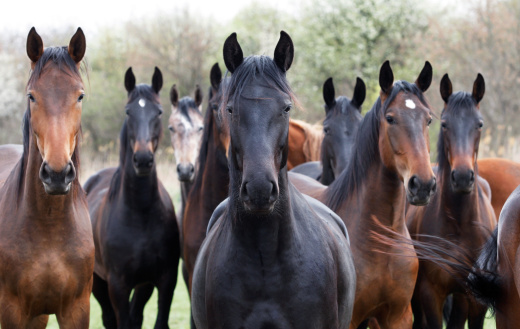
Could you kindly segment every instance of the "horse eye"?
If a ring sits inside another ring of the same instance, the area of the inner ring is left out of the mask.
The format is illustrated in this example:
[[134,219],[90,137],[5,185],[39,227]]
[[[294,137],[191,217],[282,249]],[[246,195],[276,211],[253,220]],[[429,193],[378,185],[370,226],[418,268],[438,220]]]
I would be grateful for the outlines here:
[[29,99],[31,102],[35,102],[35,99],[33,95],[31,94],[29,94],[27,95]]
[[324,127],[324,132],[325,134],[329,134],[330,132],[330,128],[328,127]]
[[202,132],[204,128],[203,126],[200,126],[198,130],[198,132]]
[[427,122],[427,126],[430,126],[432,122],[432,120],[430,117]]
[[483,126],[483,122],[479,122],[478,127],[478,129],[481,129]]
[[284,110],[284,112],[288,113],[291,109],[292,107],[292,105],[288,105]]
[[232,114],[233,111],[231,107],[229,105],[226,109],[229,114]]
[[445,129],[447,128],[447,124],[444,122],[442,122],[441,125],[442,128]]
[[127,116],[128,115],[130,114],[130,110],[128,109],[127,108],[125,112]]
[[81,94],[78,99],[78,102],[81,102],[83,100],[84,96],[84,94]]
[[214,104],[211,106],[212,110],[217,111],[218,109],[218,105],[216,104]]
[[390,124],[395,124],[396,122],[394,118],[392,116],[388,115],[387,117],[386,115],[386,121]]
[[175,132],[174,128],[172,126],[168,126],[168,128],[173,134]]

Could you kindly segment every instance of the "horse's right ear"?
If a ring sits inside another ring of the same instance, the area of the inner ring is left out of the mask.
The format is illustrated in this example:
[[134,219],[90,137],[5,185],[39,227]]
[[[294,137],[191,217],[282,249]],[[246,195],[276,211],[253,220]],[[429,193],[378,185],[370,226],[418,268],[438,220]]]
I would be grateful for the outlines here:
[[159,94],[159,92],[161,89],[163,85],[163,78],[162,73],[158,67],[155,67],[154,72],[152,79],[152,87],[156,94]]
[[452,91],[452,84],[447,73],[442,77],[440,84],[440,93],[442,98],[447,105],[450,95],[451,97]]
[[175,84],[171,87],[170,92],[170,101],[174,108],[175,106],[175,109],[178,105],[178,92]]
[[129,93],[134,89],[136,84],[136,80],[131,67],[129,67],[126,72],[125,75],[125,87],[128,93]]
[[485,92],[485,82],[483,77],[479,72],[474,83],[472,94],[472,96],[475,100],[477,104],[479,104],[483,97]]
[[195,96],[194,100],[197,107],[199,107],[201,104],[203,100],[203,96],[199,85],[197,83],[195,92]]
[[237,33],[232,33],[226,40],[224,44],[223,53],[224,61],[227,68],[232,74],[240,64],[241,65],[243,61],[243,53],[241,48],[237,40]]
[[291,37],[284,31],[280,31],[280,38],[276,46],[274,54],[274,60],[278,67],[285,73],[291,67],[294,57],[294,47]]
[[218,90],[218,88],[222,79],[222,73],[217,62],[212,67],[210,73],[210,78],[211,86],[214,88],[212,89]]
[[335,91],[332,77],[329,77],[325,82],[323,86],[323,97],[326,105],[325,109],[327,113],[331,108],[333,108],[336,102],[335,99]]
[[32,27],[28,35],[27,40],[26,48],[27,54],[30,59],[33,63],[36,63],[41,57],[43,55],[44,49],[42,38],[40,36],[36,31],[34,27]]
[[78,27],[77,31],[71,39],[69,43],[68,50],[69,54],[74,61],[78,64],[80,63],[84,56],[86,51],[86,41],[85,36],[81,28]]
[[355,106],[358,110],[361,110],[361,106],[363,103],[365,99],[366,95],[366,86],[364,82],[361,78],[357,77],[356,83],[353,96],[351,102],[351,104]]
[[431,65],[427,60],[419,76],[415,82],[415,83],[422,92],[424,92],[428,89],[431,84],[433,75],[433,70]]
[[380,86],[383,93],[387,95],[389,95],[393,85],[394,78],[392,69],[391,69],[389,61],[388,60],[383,63],[383,64],[380,70],[379,81]]

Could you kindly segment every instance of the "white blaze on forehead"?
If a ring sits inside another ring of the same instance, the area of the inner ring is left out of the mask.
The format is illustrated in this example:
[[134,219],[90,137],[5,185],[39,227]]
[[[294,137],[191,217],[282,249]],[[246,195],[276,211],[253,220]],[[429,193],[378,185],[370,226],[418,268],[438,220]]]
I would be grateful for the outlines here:
[[140,106],[144,108],[146,104],[146,103],[145,99],[140,99],[138,103]]
[[182,122],[184,126],[187,131],[191,129],[192,128],[192,124],[191,123],[185,116],[181,115],[181,122]]
[[416,105],[413,100],[409,99],[408,98],[405,102],[406,107],[410,108],[411,109],[415,109]]

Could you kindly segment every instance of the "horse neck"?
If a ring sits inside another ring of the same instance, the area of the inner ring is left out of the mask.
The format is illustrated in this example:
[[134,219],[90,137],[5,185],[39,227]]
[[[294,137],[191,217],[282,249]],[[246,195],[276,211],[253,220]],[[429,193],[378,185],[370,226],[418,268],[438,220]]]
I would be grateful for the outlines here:
[[[279,189],[279,194],[277,203],[273,212],[266,216],[256,216],[249,213],[244,210],[243,206],[237,204],[240,187],[237,180],[232,178],[229,202],[229,212],[232,222],[232,230],[234,235],[241,244],[246,248],[259,252],[264,260],[268,257],[277,257],[277,251],[281,249],[283,243],[289,242],[294,226],[294,216],[291,207],[291,199],[288,194],[295,192],[295,187],[289,185],[286,166],[280,172],[278,177]],[[239,172],[231,173],[231,177],[238,178]]]
[[127,206],[134,209],[147,208],[159,199],[159,194],[158,181],[156,169],[156,163],[154,160],[153,168],[149,175],[143,176],[138,176],[132,164],[133,153],[131,148],[128,144],[125,157],[119,165],[120,166],[121,182],[119,189],[120,195]]
[[51,195],[47,194],[39,177],[39,173],[43,160],[39,151],[32,138],[30,138],[27,158],[24,166],[23,189],[20,193],[22,197],[19,207],[24,214],[24,219],[34,221],[44,222],[45,224],[56,223],[64,223],[73,220],[76,209],[75,202],[77,199],[82,198],[80,191],[80,186],[77,177],[71,184],[70,191],[65,195]]

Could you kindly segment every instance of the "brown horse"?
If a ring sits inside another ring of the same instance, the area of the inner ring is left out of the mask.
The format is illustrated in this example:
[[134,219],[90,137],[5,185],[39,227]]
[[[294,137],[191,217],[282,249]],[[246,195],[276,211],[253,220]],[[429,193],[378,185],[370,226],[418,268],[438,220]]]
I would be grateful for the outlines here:
[[44,49],[42,39],[32,27],[27,38],[27,53],[31,61],[32,72],[27,85],[28,106],[23,119],[23,155],[17,156],[16,147],[3,148],[2,154],[10,153],[13,157],[9,160],[4,158],[2,165],[13,168],[0,191],[0,326],[4,329],[31,328],[46,328],[49,314],[56,314],[60,328],[89,328],[90,296],[94,263],[94,247],[86,199],[76,174],[79,169],[79,140],[81,132],[81,117],[84,88],[80,73],[80,65],[86,49],[86,41],[82,31],[79,27],[67,47],[51,47]]
[[185,281],[191,294],[192,280],[195,263],[200,247],[206,235],[207,226],[214,209],[228,196],[229,176],[228,162],[226,156],[229,143],[229,131],[219,115],[218,111],[221,95],[220,89],[222,74],[217,62],[212,68],[210,74],[211,86],[209,92],[209,101],[205,116],[203,141],[198,158],[199,169],[192,188],[188,196],[183,223],[183,273]]
[[387,60],[381,68],[379,82],[381,88],[380,97],[362,121],[349,165],[327,189],[307,176],[292,174],[291,181],[301,190],[317,198],[337,213],[345,223],[349,231],[357,276],[356,299],[350,328],[356,328],[365,320],[370,319],[371,327],[392,328],[412,328],[412,313],[410,305],[418,269],[418,263],[413,250],[403,251],[401,247],[385,247],[386,254],[380,253],[381,243],[374,237],[375,233],[386,236],[393,232],[410,237],[405,222],[405,201],[418,205],[426,205],[436,188],[436,180],[430,164],[428,128],[431,121],[431,112],[423,94],[432,82],[432,66],[427,62],[414,84],[403,81],[393,82],[393,73]]
[[491,191],[491,202],[497,219],[499,218],[501,210],[509,196],[520,184],[520,163],[505,159],[499,158],[485,158],[477,160],[479,175],[489,183]]
[[310,161],[319,161],[320,159],[321,144],[324,136],[323,131],[321,126],[312,125],[300,120],[290,119],[289,124],[289,141],[288,170],[290,170],[300,164]]
[[[479,74],[474,83],[472,94],[464,92],[452,93],[452,85],[447,73],[441,80],[440,89],[445,105],[441,115],[441,129],[438,142],[438,156],[437,179],[439,191],[428,205],[423,207],[410,206],[407,212],[408,226],[411,236],[421,242],[428,241],[435,243],[439,237],[457,244],[464,254],[472,258],[476,258],[478,250],[483,246],[496,224],[494,212],[490,202],[489,187],[486,181],[478,176],[476,160],[483,121],[479,108],[479,104],[484,94],[485,87],[483,77]],[[453,305],[447,328],[463,328],[467,318],[471,329],[482,328],[487,308],[475,302],[472,297],[467,295],[463,286],[454,277],[435,262],[422,259],[419,263],[419,272],[412,302],[414,317],[414,329],[426,328],[433,329],[441,329],[443,325],[443,306],[448,295],[453,294]],[[444,255],[448,259],[452,255]]]

